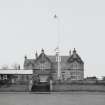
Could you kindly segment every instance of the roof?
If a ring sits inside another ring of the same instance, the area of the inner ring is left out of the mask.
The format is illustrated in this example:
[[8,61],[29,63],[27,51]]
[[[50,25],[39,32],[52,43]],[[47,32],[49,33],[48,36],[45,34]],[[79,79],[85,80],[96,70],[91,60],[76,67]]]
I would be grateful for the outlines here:
[[24,61],[24,65],[27,65],[34,64],[35,60],[36,59],[27,59]]
[[75,61],[79,62],[77,63],[82,63],[83,65],[83,62],[79,55],[77,54],[75,49],[74,48],[73,54],[69,57],[68,62],[71,63]]
[[1,74],[33,74],[33,70],[17,70],[13,69],[3,70],[1,68],[0,73]]
[[[35,63],[36,62],[40,60],[42,62],[44,62],[46,60],[50,62],[51,64],[52,62],[53,67],[56,68],[57,64],[56,59],[56,55],[47,55],[45,54],[43,48],[42,51],[40,55],[35,59],[25,59],[24,64],[24,66],[27,65],[25,66],[32,65],[32,67]],[[76,52],[75,48],[74,47],[73,53],[70,55],[62,56],[61,54],[60,58],[61,56],[61,63],[62,67],[67,68],[68,63],[72,63],[72,62],[76,61],[81,64],[83,64],[84,63],[80,57]]]
[[41,62],[45,62],[47,59],[51,64],[51,61],[47,55],[43,52],[36,58],[35,62],[37,62],[39,59]]
[[[67,62],[67,61],[69,57],[70,56],[61,56],[61,64],[63,62]],[[53,63],[56,62],[56,54],[55,56],[51,55],[49,56],[48,56],[52,63],[53,61]]]

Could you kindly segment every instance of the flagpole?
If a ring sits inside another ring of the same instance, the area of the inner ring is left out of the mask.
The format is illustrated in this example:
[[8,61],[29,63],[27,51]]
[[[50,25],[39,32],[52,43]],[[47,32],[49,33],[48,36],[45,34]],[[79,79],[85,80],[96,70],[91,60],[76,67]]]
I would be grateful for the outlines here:
[[56,55],[57,59],[56,57],[57,63],[57,79],[60,80],[61,78],[61,68],[60,61],[61,63],[60,50],[59,46],[60,42],[60,32],[59,27],[60,29],[59,22],[59,18],[55,13],[54,18],[56,19],[57,25],[57,42]]
[[57,46],[59,49],[60,45],[60,22],[59,18],[55,13],[54,18],[56,22],[56,26],[57,38]]

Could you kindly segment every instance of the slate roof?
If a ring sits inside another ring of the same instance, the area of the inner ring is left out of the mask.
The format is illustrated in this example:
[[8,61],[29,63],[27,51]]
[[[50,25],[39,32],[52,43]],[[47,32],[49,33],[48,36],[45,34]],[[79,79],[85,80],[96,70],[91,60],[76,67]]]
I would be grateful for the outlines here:
[[[56,55],[49,55],[48,58],[52,61],[50,62],[54,62],[52,63],[56,62]],[[67,62],[67,61],[69,57],[70,56],[61,56],[61,63],[66,62]]]
[[44,53],[41,53],[36,59],[35,61],[38,62],[36,61],[41,60],[41,62],[45,62],[43,61],[48,60],[51,64],[51,61],[48,56]]
[[[26,64],[26,66],[30,65],[34,65],[37,60],[40,59],[43,61],[45,57],[49,62],[51,62],[52,63],[54,68],[56,68],[57,64],[56,59],[56,55],[48,55],[44,54],[44,50],[42,48],[42,53],[35,59],[25,59],[24,63],[24,67]],[[76,61],[81,64],[83,64],[84,63],[78,54],[77,54],[75,49],[74,48],[73,53],[70,57],[69,55],[67,56],[61,56],[61,67],[66,69],[68,64],[73,62]]]
[[70,63],[74,62],[75,61],[76,61],[81,64],[83,64],[84,63],[78,54],[77,55],[75,48],[73,52],[73,53],[69,58],[67,61]]

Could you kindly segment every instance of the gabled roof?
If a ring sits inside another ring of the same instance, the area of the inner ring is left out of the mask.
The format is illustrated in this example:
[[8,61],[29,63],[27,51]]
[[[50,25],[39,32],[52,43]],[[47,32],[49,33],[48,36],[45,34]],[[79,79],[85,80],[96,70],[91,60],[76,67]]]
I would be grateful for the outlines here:
[[[27,65],[27,66],[30,65],[34,65],[37,61],[44,62],[46,60],[50,62],[54,67],[54,69],[56,65],[57,67],[56,55],[47,55],[45,54],[43,49],[42,48],[41,54],[35,59],[29,59],[25,58],[24,65],[24,66]],[[65,56],[61,56],[61,63],[62,67],[68,68],[67,67],[68,63],[72,63],[72,62],[76,61],[81,64],[83,64],[84,63],[78,54],[77,54],[75,49],[74,48],[73,53],[70,57],[70,55]]]
[[82,63],[83,65],[83,62],[79,55],[77,54],[75,48],[72,55],[71,55],[67,61],[69,63],[73,63],[71,62],[77,61],[78,63]]
[[47,55],[45,54],[43,48],[42,51],[40,55],[36,58],[35,62],[38,62],[36,61],[40,60],[40,62],[45,62],[47,59],[51,64],[51,61]]

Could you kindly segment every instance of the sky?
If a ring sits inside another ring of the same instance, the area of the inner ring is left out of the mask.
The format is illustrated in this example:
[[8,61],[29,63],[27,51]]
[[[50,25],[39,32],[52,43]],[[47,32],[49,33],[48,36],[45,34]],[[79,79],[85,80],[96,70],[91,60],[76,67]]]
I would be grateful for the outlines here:
[[[56,48],[58,40],[59,40],[59,44],[61,53],[59,54],[64,55],[69,55],[69,50],[73,51],[73,48],[76,48],[77,52],[81,57],[84,62],[84,66],[85,76],[105,76],[105,46],[104,48],[105,42],[105,1],[103,0],[0,0],[0,68],[5,65],[11,66],[16,63],[21,65],[21,69],[22,67],[23,69],[24,57],[26,54],[28,58],[35,58],[35,53],[37,49],[38,54],[40,54],[42,48],[44,49],[46,54],[49,55],[54,55],[55,53],[54,49]],[[56,14],[58,18],[54,20],[54,18],[55,13]]]

